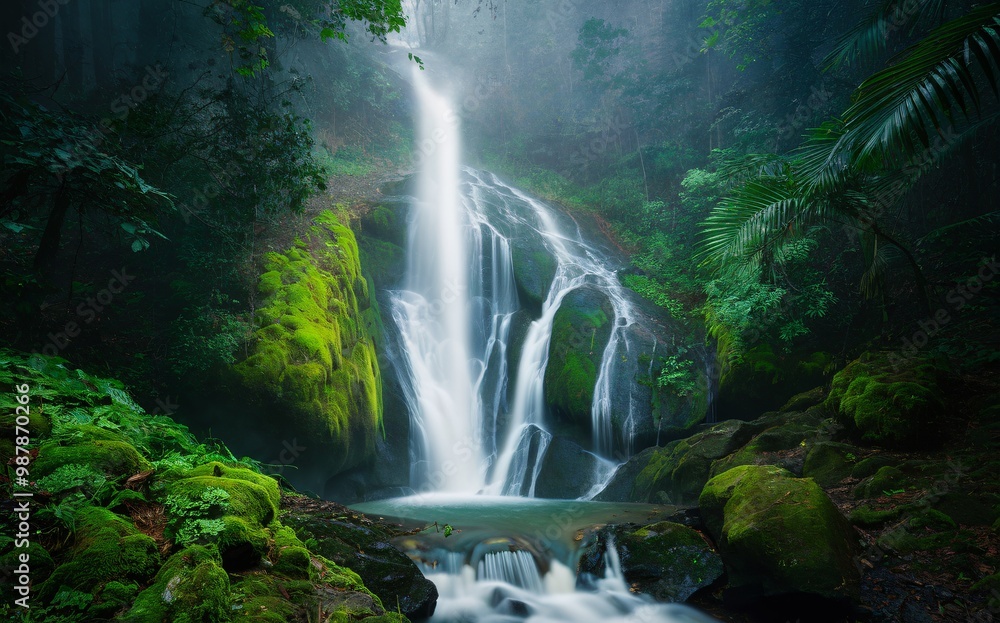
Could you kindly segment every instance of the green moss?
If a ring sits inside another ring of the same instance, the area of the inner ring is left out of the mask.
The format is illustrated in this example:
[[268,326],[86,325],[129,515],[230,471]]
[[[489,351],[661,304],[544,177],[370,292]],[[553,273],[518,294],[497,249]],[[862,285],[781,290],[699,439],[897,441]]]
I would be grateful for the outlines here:
[[802,476],[810,477],[823,487],[830,487],[840,482],[851,475],[854,465],[851,460],[857,449],[850,445],[831,442],[820,442],[810,448],[804,462]]
[[170,483],[167,488],[168,495],[197,500],[205,490],[212,488],[222,489],[229,494],[229,504],[232,514],[256,524],[267,526],[277,515],[277,506],[273,495],[269,488],[248,480],[207,475],[186,478]]
[[200,465],[186,472],[185,477],[209,476],[250,482],[263,488],[272,504],[277,507],[280,502],[280,491],[277,481],[272,477],[246,468],[229,466],[217,461]]
[[110,581],[95,595],[95,599],[90,608],[90,612],[99,617],[112,618],[114,614],[122,610],[131,604],[140,591],[139,585],[134,582],[128,582]]
[[864,441],[892,447],[908,447],[930,445],[939,441],[934,434],[943,413],[944,407],[937,379],[940,373],[932,363],[924,360],[910,360],[904,363],[884,353],[867,353],[835,375],[825,405],[837,414],[841,421],[853,427]]
[[855,525],[866,528],[880,527],[888,522],[897,519],[901,513],[902,509],[898,507],[882,510],[877,510],[865,505],[862,505],[853,510],[850,516],[850,522]]
[[853,561],[855,550],[853,531],[827,496],[811,478],[794,478],[788,471],[772,466],[740,466],[715,477],[707,483],[699,499],[699,505],[709,531],[715,537],[727,566],[730,587],[762,596],[801,592],[832,598],[858,599],[860,577]]
[[879,497],[910,486],[912,480],[898,468],[891,466],[886,466],[879,469],[874,475],[863,481],[854,489],[855,499]]
[[223,569],[218,551],[214,548],[194,545],[174,554],[157,573],[153,584],[139,594],[132,608],[118,620],[132,623],[222,623],[230,621],[231,603],[229,577]]
[[39,590],[39,600],[47,601],[64,586],[86,592],[96,592],[108,582],[130,580],[142,583],[150,580],[160,563],[158,548],[154,540],[138,531],[132,523],[106,509],[98,507],[85,507],[76,514],[76,530],[69,560],[57,568]]
[[382,429],[382,384],[373,337],[369,332],[371,318],[364,315],[372,304],[369,286],[361,274],[358,245],[351,231],[339,223],[331,211],[319,214],[306,235],[284,254],[272,253],[265,255],[261,289],[267,297],[257,314],[259,328],[254,335],[249,357],[234,367],[245,386],[288,413],[295,432],[328,446],[323,452],[328,466],[335,471],[356,465],[373,454],[376,436]]
[[52,442],[42,446],[30,472],[34,478],[41,478],[52,473],[59,467],[70,464],[86,465],[111,477],[134,474],[151,468],[150,464],[131,444],[119,441],[95,441],[65,446]]
[[660,522],[629,532],[617,530],[615,542],[618,549],[625,577],[631,586],[662,601],[683,602],[697,591],[715,582],[723,573],[722,561],[698,532],[686,526],[669,522]]
[[852,478],[863,479],[873,475],[880,469],[887,466],[895,466],[899,461],[892,457],[881,455],[876,455],[862,460],[856,464],[852,470],[851,474]]
[[559,418],[589,429],[594,390],[603,353],[611,332],[609,317],[613,314],[608,299],[601,293],[585,287],[567,294],[554,318],[544,385],[545,400]]
[[747,442],[754,433],[754,426],[738,420],[728,420],[715,425],[708,430],[683,440],[672,442],[652,454],[649,461],[638,475],[633,489],[634,499],[656,502],[687,503],[696,501],[704,485],[709,479],[713,461],[728,455]]

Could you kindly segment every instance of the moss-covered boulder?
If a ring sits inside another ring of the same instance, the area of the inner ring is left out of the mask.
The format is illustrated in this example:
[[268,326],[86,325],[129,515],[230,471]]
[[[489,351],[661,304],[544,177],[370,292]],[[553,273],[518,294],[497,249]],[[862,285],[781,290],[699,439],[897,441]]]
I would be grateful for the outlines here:
[[764,598],[802,594],[837,600],[857,600],[860,592],[860,574],[853,561],[857,546],[853,530],[824,492],[812,479],[795,477],[785,470],[772,466],[748,466],[737,467],[715,477],[707,483],[699,499],[699,506],[709,531],[715,539],[726,565],[728,580],[727,599],[735,603],[755,602]]
[[723,574],[722,560],[697,531],[677,523],[660,522],[646,526],[624,524],[607,526],[589,536],[592,540],[582,553],[578,568],[579,572],[601,577],[605,573],[609,543],[613,543],[618,553],[622,574],[633,590],[648,594],[661,601],[674,602],[686,602],[694,593],[715,583]]
[[858,449],[851,445],[834,442],[820,442],[811,446],[806,455],[803,467],[803,476],[812,478],[823,487],[830,487],[840,482],[851,475],[856,462]]
[[[264,300],[257,313],[258,328],[251,341],[249,356],[233,367],[244,388],[263,400],[264,414],[254,426],[277,432],[276,421],[280,420],[282,438],[310,439],[309,451],[295,458],[299,466],[322,468],[326,477],[371,458],[382,429],[382,380],[367,316],[377,316],[366,279],[361,274],[358,246],[353,233],[328,211],[317,216],[314,226],[285,253],[267,253],[258,289]],[[313,487],[321,491],[322,482],[313,483]]]
[[63,445],[59,442],[48,443],[42,446],[30,472],[34,478],[42,478],[49,475],[63,465],[85,465],[108,476],[132,475],[150,468],[150,463],[138,452],[134,446],[124,441],[96,440],[77,444]]
[[591,410],[595,387],[604,351],[611,333],[611,320],[614,316],[610,301],[604,293],[592,288],[584,287],[573,291],[566,295],[554,318],[544,385],[545,400],[557,419],[589,432],[591,425]]
[[[712,426],[707,430],[685,439],[672,442],[660,448],[651,449],[633,458],[645,463],[635,480],[628,498],[630,501],[681,504],[695,503],[710,475],[713,462],[732,453],[746,443],[758,429],[753,424],[736,420],[728,420]],[[633,471],[627,468],[622,474],[627,474]],[[616,484],[614,478],[608,488]]]
[[187,623],[226,622],[231,620],[231,601],[229,576],[223,568],[219,554],[215,548],[193,545],[173,555],[158,572],[153,583],[139,594],[131,608],[119,620],[129,623]]
[[829,394],[824,404],[863,441],[889,447],[909,448],[935,445],[940,442],[940,437],[934,433],[939,429],[944,410],[943,397],[937,382],[942,373],[934,362],[920,358],[903,360],[890,353],[875,352],[866,354],[848,365],[834,376]]
[[347,516],[331,512],[314,512],[306,513],[293,511],[283,516],[283,523],[295,529],[298,538],[310,544],[310,549],[339,566],[348,568],[355,572],[366,587],[394,612],[398,606],[400,613],[409,618],[422,619],[432,615],[436,606],[438,594],[435,585],[424,577],[411,559],[393,546],[389,541],[393,536],[371,522],[351,522]]
[[186,471],[183,476],[168,483],[166,487],[166,506],[168,518],[168,535],[180,544],[212,544],[218,547],[225,570],[239,571],[256,565],[269,550],[271,535],[267,529],[277,516],[280,493],[275,479],[244,468],[226,466],[218,462],[211,462]]
[[160,565],[159,551],[155,541],[150,537],[138,531],[132,522],[104,508],[91,506],[78,511],[75,518],[74,540],[66,558],[52,573],[37,591],[40,604],[50,602],[57,593],[66,589],[95,594],[111,581],[146,583],[153,577]]
[[857,499],[878,497],[885,495],[891,495],[895,492],[901,491],[912,484],[912,479],[899,468],[892,466],[884,466],[871,476],[864,480],[855,487],[854,495]]

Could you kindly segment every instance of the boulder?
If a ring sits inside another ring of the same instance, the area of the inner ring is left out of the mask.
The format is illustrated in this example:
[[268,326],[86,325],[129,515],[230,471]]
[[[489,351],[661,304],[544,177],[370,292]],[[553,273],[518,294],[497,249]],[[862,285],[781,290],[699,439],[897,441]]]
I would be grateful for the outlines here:
[[713,478],[706,485],[699,499],[699,505],[709,532],[715,539],[726,566],[728,581],[726,599],[734,604],[750,604],[766,598],[804,595],[840,601],[858,601],[860,592],[860,574],[853,560],[857,551],[856,536],[849,524],[819,486],[812,479],[795,477],[788,471],[772,466],[746,466],[737,467]]
[[577,444],[563,437],[554,437],[550,443],[543,458],[534,496],[541,498],[560,499],[576,499],[588,493],[597,481],[602,469],[610,469],[606,462]]
[[758,429],[751,423],[735,420],[729,420],[715,425],[707,430],[682,440],[672,442],[651,452],[640,454],[637,459],[646,461],[634,483],[631,494],[631,500],[645,502],[682,504],[695,503],[705,484],[709,479],[713,461],[728,455],[746,443]]
[[838,483],[851,475],[856,457],[857,448],[851,445],[833,442],[820,442],[811,446],[805,458],[803,469],[803,476],[813,478],[821,487],[830,487]]
[[936,445],[942,439],[936,434],[944,409],[943,399],[937,380],[941,373],[934,363],[921,358],[902,360],[894,353],[867,353],[835,374],[825,405],[862,441],[887,447],[902,448],[925,447]]
[[[258,287],[262,301],[256,313],[257,329],[249,341],[249,356],[232,367],[238,391],[234,398],[247,407],[247,427],[258,439],[258,447],[247,447],[253,454],[269,458],[277,454],[283,465],[293,461],[296,468],[286,475],[299,487],[320,491],[330,476],[374,458],[376,441],[383,431],[382,379],[376,353],[376,341],[381,337],[378,305],[361,273],[358,245],[352,231],[340,223],[332,212],[320,213],[305,235],[284,253],[266,253]],[[279,441],[306,440],[303,448],[289,456]]]
[[549,352],[549,358],[544,380],[545,400],[557,420],[586,431],[591,430],[591,410],[595,387],[605,349],[612,329],[611,324],[614,314],[610,301],[607,296],[598,290],[588,287],[582,287],[566,295],[554,317]]
[[284,523],[295,529],[300,538],[310,542],[312,551],[335,563],[356,573],[364,583],[365,587],[378,597],[388,610],[395,611],[398,605],[399,612],[408,618],[415,619],[429,618],[434,612],[438,595],[435,585],[423,576],[413,561],[389,542],[391,536],[376,525],[360,525],[341,520],[334,516],[292,513],[283,517]]
[[521,227],[510,239],[514,279],[522,305],[536,317],[540,315],[543,303],[547,297],[557,269],[557,261],[546,246],[540,234],[531,228]]
[[661,601],[672,602],[686,602],[694,593],[715,583],[723,575],[723,566],[721,558],[698,532],[683,525],[665,521],[641,527],[634,524],[623,524],[606,526],[590,536],[593,540],[584,551],[579,564],[579,571],[599,577],[605,575],[609,545],[613,543],[619,558],[622,575],[634,591],[648,594]]

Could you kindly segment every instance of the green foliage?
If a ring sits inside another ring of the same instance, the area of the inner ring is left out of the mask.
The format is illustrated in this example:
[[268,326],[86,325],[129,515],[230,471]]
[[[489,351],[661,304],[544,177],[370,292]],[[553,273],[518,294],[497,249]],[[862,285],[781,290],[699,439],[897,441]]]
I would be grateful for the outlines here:
[[682,347],[677,355],[670,355],[662,360],[662,365],[656,380],[657,387],[668,390],[679,396],[687,396],[693,394],[698,387],[697,378],[693,368],[693,361],[681,357],[686,349]]
[[89,465],[79,464],[63,464],[54,471],[36,482],[36,486],[41,490],[47,491],[52,494],[56,494],[76,489],[82,489],[92,491],[102,486],[107,480],[106,476]]
[[236,300],[229,301],[218,291],[214,291],[210,304],[184,310],[172,324],[172,337],[169,357],[173,374],[180,379],[189,373],[201,374],[236,362],[237,351],[245,344],[252,326],[240,315],[226,308],[238,304]]
[[745,1],[723,0],[712,0],[708,5],[709,16],[701,23],[701,27],[711,31],[705,41],[703,51],[713,49],[721,40],[724,44],[723,48],[730,58],[740,58],[738,69],[744,70],[755,61],[769,57],[775,48],[768,26],[781,11],[780,4],[772,0],[755,0]]
[[224,523],[218,517],[228,509],[230,496],[224,489],[211,487],[203,490],[197,497],[178,494],[168,495],[164,504],[170,520],[169,527],[177,544],[188,545],[209,537],[217,536],[224,528]]

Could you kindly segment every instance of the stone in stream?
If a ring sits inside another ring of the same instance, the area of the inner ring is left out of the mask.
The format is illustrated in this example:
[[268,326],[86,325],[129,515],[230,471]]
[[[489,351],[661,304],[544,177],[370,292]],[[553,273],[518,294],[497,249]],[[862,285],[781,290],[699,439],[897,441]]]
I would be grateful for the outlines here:
[[289,514],[283,518],[284,523],[294,528],[302,539],[316,539],[312,550],[339,565],[351,569],[359,575],[367,588],[378,597],[389,611],[399,610],[406,617],[417,620],[431,617],[436,606],[438,593],[434,584],[423,576],[413,561],[389,542],[391,535],[385,533],[376,525],[365,526],[341,521],[336,517],[325,517],[303,514]]
[[723,563],[719,556],[699,533],[691,528],[673,522],[661,522],[651,525],[621,524],[605,526],[589,536],[593,541],[584,548],[578,569],[585,586],[588,578],[605,576],[609,541],[613,542],[618,554],[625,581],[636,591],[648,594],[661,601],[674,602],[686,602],[694,593],[715,583],[723,575]]

